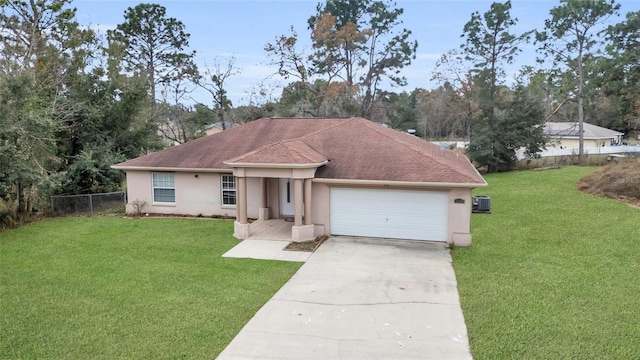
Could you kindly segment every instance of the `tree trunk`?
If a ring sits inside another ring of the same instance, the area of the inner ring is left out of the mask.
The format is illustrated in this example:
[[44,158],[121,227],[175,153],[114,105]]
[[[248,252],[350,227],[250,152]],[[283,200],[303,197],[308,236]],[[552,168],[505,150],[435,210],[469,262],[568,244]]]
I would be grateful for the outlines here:
[[584,105],[583,101],[584,91],[584,81],[582,57],[582,52],[580,51],[578,58],[578,74],[579,78],[578,95],[578,117],[579,145],[579,166],[585,166],[584,143],[584,135],[583,131],[584,115]]

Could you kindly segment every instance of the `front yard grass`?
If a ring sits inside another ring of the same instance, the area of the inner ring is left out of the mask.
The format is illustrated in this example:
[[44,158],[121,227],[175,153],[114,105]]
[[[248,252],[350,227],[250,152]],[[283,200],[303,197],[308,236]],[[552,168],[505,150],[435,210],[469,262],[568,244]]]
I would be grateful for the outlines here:
[[192,359],[215,358],[264,303],[295,273],[302,263],[222,258],[222,254],[239,242],[231,236],[234,222],[221,220],[179,219],[123,219],[115,217],[79,217],[49,219],[0,234],[0,359],[132,359],[179,358]]
[[576,182],[596,168],[569,167],[556,170],[516,172],[486,175],[489,186],[475,192],[491,196],[492,214],[473,214],[472,219],[473,247],[464,249],[458,248],[453,251],[454,265],[474,359],[640,359],[640,210],[615,201],[586,194],[576,190]]

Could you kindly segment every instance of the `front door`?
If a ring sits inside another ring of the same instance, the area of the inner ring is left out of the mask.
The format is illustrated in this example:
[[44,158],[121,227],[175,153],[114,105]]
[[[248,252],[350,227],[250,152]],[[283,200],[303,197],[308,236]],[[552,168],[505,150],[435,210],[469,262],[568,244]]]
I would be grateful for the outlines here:
[[294,191],[294,184],[293,179],[284,179],[280,178],[280,212],[282,216],[294,216],[295,212]]

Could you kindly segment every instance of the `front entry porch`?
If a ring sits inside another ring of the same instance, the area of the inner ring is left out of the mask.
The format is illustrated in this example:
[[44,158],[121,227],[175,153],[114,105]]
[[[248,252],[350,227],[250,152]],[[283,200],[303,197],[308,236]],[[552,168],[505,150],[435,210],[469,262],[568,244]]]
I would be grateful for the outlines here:
[[[316,227],[312,221],[312,181],[316,168],[322,164],[315,163],[302,166],[282,167],[252,167],[246,164],[234,168],[234,174],[236,178],[237,214],[234,226],[234,237],[242,239],[271,236],[270,234],[284,235],[284,231],[288,230],[289,234],[286,239],[296,242],[313,240],[316,236]],[[253,211],[257,210],[258,220],[252,224],[248,222],[248,204],[252,207]],[[275,217],[292,216],[293,221],[284,225],[285,220],[275,219],[278,223],[265,222]],[[253,185],[249,191],[249,178]],[[239,165],[234,163],[228,163],[232,165]]]
[[271,219],[267,220],[256,220],[250,224],[250,232],[247,239],[256,240],[283,240],[292,241],[292,228],[294,224],[293,221],[288,221],[284,219]]

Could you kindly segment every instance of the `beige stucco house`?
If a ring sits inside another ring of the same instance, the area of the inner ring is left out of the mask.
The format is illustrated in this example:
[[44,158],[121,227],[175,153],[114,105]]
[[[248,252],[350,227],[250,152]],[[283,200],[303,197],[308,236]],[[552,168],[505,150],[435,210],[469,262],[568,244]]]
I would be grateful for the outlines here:
[[134,211],[133,202],[146,203],[144,212],[165,214],[218,215],[235,217],[234,234],[237,238],[247,238],[252,232],[251,219],[290,218],[293,222],[291,237],[294,241],[310,240],[321,234],[347,235],[449,242],[462,246],[471,244],[470,217],[472,204],[471,189],[487,184],[465,156],[412,136],[362,118],[263,118],[252,122],[171,148],[117,164],[112,168],[126,170],[129,211]]
[[[549,138],[551,147],[571,149],[579,149],[579,124],[576,122],[546,122],[544,128],[544,132]],[[621,137],[625,134],[588,123],[583,123],[583,131],[584,147],[588,148],[621,145]]]

